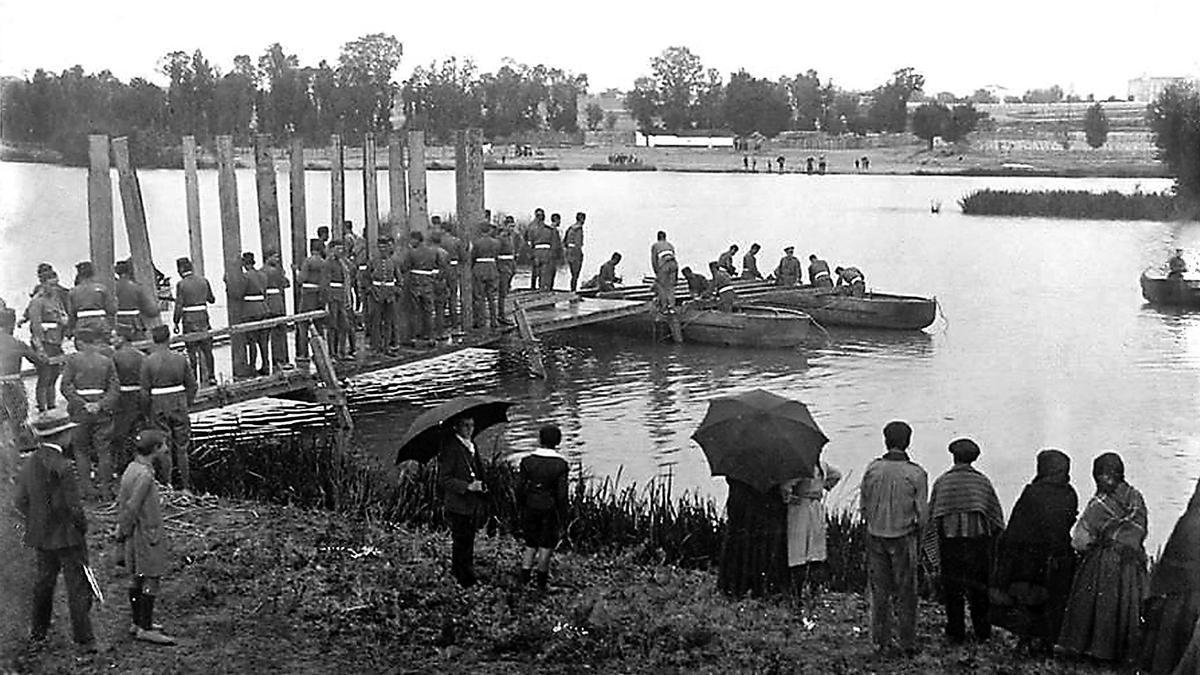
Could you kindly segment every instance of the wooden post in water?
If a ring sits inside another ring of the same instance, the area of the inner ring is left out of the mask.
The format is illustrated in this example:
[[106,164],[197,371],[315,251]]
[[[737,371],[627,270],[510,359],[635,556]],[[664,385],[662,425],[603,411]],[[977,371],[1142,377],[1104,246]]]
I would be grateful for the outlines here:
[[255,137],[255,169],[257,201],[261,241],[260,264],[265,262],[268,253],[273,251],[282,255],[281,229],[278,208],[277,184],[274,161],[268,135],[260,134]]
[[408,237],[408,200],[404,158],[404,145],[403,136],[399,133],[393,133],[388,136],[388,145],[389,163],[388,167],[390,214],[389,222],[392,238],[398,242],[406,242]]
[[[88,205],[90,257],[96,273],[96,278],[106,285],[111,292],[114,286],[114,230],[112,192],[110,169],[110,145],[108,135],[89,135]],[[64,276],[64,281],[70,279]]]
[[[486,313],[486,306],[475,302],[471,258],[474,241],[480,235],[479,226],[484,217],[484,185],[482,147],[482,130],[477,128],[456,131],[456,204],[459,235],[465,243],[466,259],[460,262],[460,293],[464,331],[474,332],[476,310]],[[486,317],[481,315],[480,320],[486,325]]]
[[407,135],[409,152],[408,163],[408,226],[411,231],[417,231],[427,235],[429,228],[429,222],[425,160],[425,151],[424,132],[420,130],[410,130]]
[[[147,289],[153,298],[157,296],[156,275],[153,263],[145,213],[140,186],[135,169],[131,162],[128,139],[120,136],[112,141],[113,156],[117,169],[119,186],[134,275],[138,284]],[[161,324],[161,317],[157,314],[142,317],[148,327],[152,328]]]
[[343,146],[339,135],[333,134],[330,141],[331,201],[330,230],[331,238],[341,238],[343,234],[343,225],[345,218],[345,183]]
[[[303,138],[296,137],[291,140],[289,156],[290,168],[290,183],[289,187],[292,266],[293,311],[298,312],[301,305],[301,285],[296,277],[296,273],[307,256],[308,239],[307,234],[306,186]],[[297,330],[295,334],[295,353],[297,357],[297,365],[301,365],[305,360],[300,357],[307,354],[306,348],[308,343],[307,331]]]
[[205,273],[200,210],[195,136],[187,135],[182,138],[182,150],[184,167],[186,212],[188,225],[189,241],[189,254],[195,273],[203,277]]
[[[243,280],[241,268],[241,239],[234,151],[232,136],[217,136],[218,187],[222,236],[227,311],[230,325],[242,322],[241,295]],[[249,367],[246,351],[246,339],[244,335],[234,333],[231,337],[231,349],[234,377],[241,376],[247,373]]]
[[[368,251],[375,251],[379,237],[378,189],[376,167],[376,150],[374,134],[368,133],[364,135],[363,158],[363,164],[364,228]],[[337,231],[341,230],[340,222]]]

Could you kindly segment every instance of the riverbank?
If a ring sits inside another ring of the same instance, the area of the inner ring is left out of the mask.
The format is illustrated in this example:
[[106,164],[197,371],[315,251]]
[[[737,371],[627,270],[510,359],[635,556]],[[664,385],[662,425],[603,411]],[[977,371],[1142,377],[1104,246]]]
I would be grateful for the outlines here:
[[[520,548],[510,536],[480,537],[476,557],[484,583],[464,592],[448,576],[450,539],[445,533],[340,517],[327,512],[176,494],[168,497],[167,520],[171,555],[155,617],[181,642],[173,648],[137,644],[127,635],[128,607],[107,539],[114,517],[110,509],[90,509],[92,560],[109,601],[92,609],[101,653],[77,663],[64,631],[66,605],[59,599],[51,642],[40,652],[29,652],[18,639],[0,648],[0,668],[23,672],[258,672],[323,673],[331,672],[574,673],[584,666],[598,672],[963,673],[1096,673],[1105,671],[1071,663],[1022,658],[1007,635],[983,646],[950,647],[940,635],[942,617],[937,606],[923,602],[919,630],[920,655],[881,660],[870,645],[867,601],[857,594],[826,593],[804,622],[786,604],[757,600],[728,601],[716,590],[713,574],[670,566],[637,564],[628,556],[557,555],[549,594],[543,596],[514,586],[512,574]],[[26,616],[27,588],[9,585],[5,592],[18,591],[16,615]],[[16,558],[26,563],[12,576],[28,582],[31,558],[23,548]]]

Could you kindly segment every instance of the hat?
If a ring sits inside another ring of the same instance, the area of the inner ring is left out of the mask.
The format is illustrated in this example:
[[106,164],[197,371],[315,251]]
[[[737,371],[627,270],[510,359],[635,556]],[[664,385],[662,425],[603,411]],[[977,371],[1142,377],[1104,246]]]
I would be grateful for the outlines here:
[[790,245],[783,248],[784,252],[790,252],[794,251],[795,247]]
[[78,425],[71,421],[69,415],[62,409],[51,409],[36,416],[30,426],[34,435],[43,438],[53,436],[76,427]]

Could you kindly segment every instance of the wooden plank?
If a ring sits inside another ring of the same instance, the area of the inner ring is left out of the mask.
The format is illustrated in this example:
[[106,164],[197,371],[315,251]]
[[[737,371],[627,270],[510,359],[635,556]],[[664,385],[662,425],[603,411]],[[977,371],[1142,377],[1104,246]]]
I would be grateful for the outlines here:
[[[377,250],[377,245],[379,237],[379,212],[378,191],[376,167],[376,149],[374,135],[368,132],[364,137],[363,158],[363,192],[365,235],[369,252]],[[335,230],[337,238],[341,236],[342,225],[339,221]]]
[[532,374],[544,380],[547,376],[540,348],[540,342],[535,335],[523,306],[518,302],[515,307],[514,316],[523,345],[523,350]]
[[345,190],[344,157],[342,142],[339,135],[332,134],[330,144],[331,202],[330,229],[331,237],[340,239],[344,235],[343,228],[345,217]]
[[184,169],[186,213],[188,225],[189,241],[189,254],[195,273],[200,276],[205,276],[205,272],[199,194],[196,148],[195,136],[187,135],[182,138],[182,149]]
[[[114,286],[114,231],[109,138],[105,135],[89,135],[88,203],[89,235],[90,257],[96,273],[96,278],[106,285],[111,292]],[[68,282],[71,278],[64,276],[62,282]]]
[[[339,424],[339,431],[342,435],[352,432],[354,426],[344,394],[339,383],[333,362],[329,355],[328,346],[324,338],[312,323],[308,324],[310,345],[318,379],[323,387],[326,399],[334,408]],[[338,440],[346,440],[344,436]]]
[[[289,151],[290,173],[289,191],[292,264],[293,269],[298,268],[307,255],[306,192],[306,182],[304,158],[303,138],[297,137],[291,140]],[[300,308],[301,286],[292,275],[293,309]]]
[[[243,277],[241,269],[241,238],[236,175],[236,166],[232,136],[224,135],[217,137],[218,189],[220,209],[224,271],[228,317],[231,324],[240,323],[242,318],[240,291]],[[232,340],[232,359],[234,376],[243,376],[249,368],[246,350],[246,339],[238,333]]]
[[429,220],[426,176],[424,131],[418,130],[412,130],[407,133],[408,149],[408,165],[407,169],[408,189],[408,225],[410,230],[428,234],[429,228]]
[[390,204],[389,219],[391,234],[394,240],[400,242],[408,241],[408,200],[404,158],[405,150],[403,136],[399,133],[393,133],[388,136],[388,145],[389,163],[388,167],[389,195]]
[[131,161],[128,139],[124,137],[119,137],[112,140],[113,159],[117,169],[119,186],[128,241],[136,280],[139,284],[148,288],[151,293],[155,292],[155,277],[144,207],[136,171]]
[[264,134],[256,135],[254,148],[256,189],[261,246],[258,262],[263,263],[271,252],[282,254],[281,229],[279,216],[276,171],[272,150],[270,144],[270,136]]

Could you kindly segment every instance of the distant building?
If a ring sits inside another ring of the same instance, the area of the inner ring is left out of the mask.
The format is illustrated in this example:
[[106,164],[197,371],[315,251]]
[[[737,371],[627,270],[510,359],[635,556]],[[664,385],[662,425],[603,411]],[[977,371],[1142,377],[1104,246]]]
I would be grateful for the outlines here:
[[[589,104],[595,103],[604,111],[605,117],[614,116],[615,123],[612,131],[621,132],[631,132],[636,130],[637,126],[632,116],[625,108],[625,93],[616,89],[609,89],[597,94],[591,94],[580,97],[577,103],[578,117],[578,124],[580,129],[587,129],[586,110]],[[600,130],[608,131],[607,119],[601,122]]]
[[1168,87],[1178,85],[1189,85],[1196,86],[1200,85],[1200,78],[1183,76],[1177,77],[1153,77],[1144,75],[1128,81],[1127,94],[1136,102],[1153,102]]

